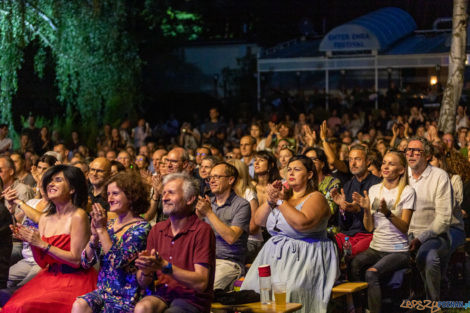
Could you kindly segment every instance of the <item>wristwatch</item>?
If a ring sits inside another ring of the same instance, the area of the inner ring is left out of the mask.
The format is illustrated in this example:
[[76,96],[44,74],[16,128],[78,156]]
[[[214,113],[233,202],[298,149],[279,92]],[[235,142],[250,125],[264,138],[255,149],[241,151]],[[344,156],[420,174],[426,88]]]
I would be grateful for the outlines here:
[[163,272],[161,273],[168,274],[172,274],[173,272],[172,265],[173,264],[169,262],[166,266],[162,267],[161,271]]

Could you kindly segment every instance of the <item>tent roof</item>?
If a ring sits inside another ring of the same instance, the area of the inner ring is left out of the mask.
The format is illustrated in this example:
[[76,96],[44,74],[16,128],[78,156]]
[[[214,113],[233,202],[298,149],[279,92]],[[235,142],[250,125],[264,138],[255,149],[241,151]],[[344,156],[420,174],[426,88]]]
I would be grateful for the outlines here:
[[397,41],[413,32],[417,27],[415,21],[408,13],[401,9],[394,7],[388,7],[374,11],[335,28],[326,34],[320,44],[319,51],[347,51],[376,50],[380,51],[384,50]]

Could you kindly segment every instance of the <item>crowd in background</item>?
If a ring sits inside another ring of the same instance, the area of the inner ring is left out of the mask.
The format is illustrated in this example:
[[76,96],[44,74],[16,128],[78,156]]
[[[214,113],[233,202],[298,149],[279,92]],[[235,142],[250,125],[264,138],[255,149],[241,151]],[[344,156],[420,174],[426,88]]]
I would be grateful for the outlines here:
[[[134,125],[127,119],[117,129],[104,124],[94,146],[87,146],[76,131],[65,142],[54,130],[36,127],[34,117],[29,117],[29,126],[22,130],[18,149],[13,150],[13,142],[8,136],[8,125],[0,125],[0,165],[4,199],[2,220],[6,226],[14,222],[14,239],[2,244],[1,299],[5,312],[20,312],[22,307],[46,312],[45,306],[61,302],[64,311],[97,312],[101,309],[142,312],[207,312],[215,289],[229,290],[236,279],[246,276],[242,289],[259,290],[256,265],[271,264],[274,280],[287,281],[289,301],[304,303],[303,312],[325,312],[333,285],[340,276],[340,262],[350,265],[348,280],[366,280],[371,285],[367,304],[371,312],[381,312],[381,281],[387,275],[408,267],[410,258],[415,260],[425,287],[424,299],[440,300],[440,290],[448,284],[445,271],[449,255],[463,243],[470,229],[470,121],[464,105],[458,106],[455,133],[440,133],[437,128],[438,111],[417,106],[360,111],[344,101],[319,118],[312,109],[305,112],[297,106],[250,119],[222,116],[218,108],[212,107],[203,122],[181,121],[173,117],[153,127],[142,117]],[[81,276],[79,284],[74,277],[71,283],[82,286],[69,294],[56,294],[66,283],[59,284],[38,295],[33,292],[38,283],[73,274]],[[204,243],[192,254],[178,255],[197,239]],[[391,92],[386,95],[395,102],[398,94]],[[160,285],[149,287],[158,276]],[[247,273],[245,268],[247,263],[255,264]],[[8,235],[8,227],[1,227],[2,234]],[[347,240],[353,248],[343,249]],[[176,198],[181,188],[182,199]],[[180,250],[170,249],[175,243]]]

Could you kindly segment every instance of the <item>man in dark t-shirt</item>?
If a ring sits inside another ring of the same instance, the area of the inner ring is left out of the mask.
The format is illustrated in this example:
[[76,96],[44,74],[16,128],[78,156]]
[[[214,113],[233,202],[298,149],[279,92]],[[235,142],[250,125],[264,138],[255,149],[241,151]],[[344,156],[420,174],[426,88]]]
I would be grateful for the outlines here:
[[364,211],[357,203],[353,202],[352,195],[356,192],[364,197],[364,191],[368,191],[371,186],[380,183],[381,179],[369,173],[368,168],[370,163],[367,157],[367,152],[364,146],[360,145],[355,145],[351,147],[349,154],[349,165],[350,171],[354,176],[345,184],[341,194],[337,189],[331,192],[333,199],[340,209],[339,220],[340,231],[336,236],[336,240],[341,253],[345,239],[348,236],[352,247],[352,257],[368,248],[373,235],[367,232],[363,224],[363,219]]
[[88,197],[90,206],[98,202],[106,211],[109,211],[109,206],[106,193],[107,192],[105,183],[109,179],[110,175],[111,168],[111,164],[109,160],[103,157],[98,157],[91,162],[89,168],[89,174],[88,176],[90,184],[89,183]]

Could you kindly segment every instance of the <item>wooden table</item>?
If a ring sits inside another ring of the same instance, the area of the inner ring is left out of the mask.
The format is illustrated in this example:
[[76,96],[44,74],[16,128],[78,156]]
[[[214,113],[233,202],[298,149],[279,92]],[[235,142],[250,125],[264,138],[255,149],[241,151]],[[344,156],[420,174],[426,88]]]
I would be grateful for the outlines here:
[[347,282],[338,285],[332,288],[332,290],[331,299],[335,299],[342,296],[349,294],[352,294],[361,290],[368,288],[368,283],[364,282]]
[[224,305],[220,303],[212,303],[211,312],[215,313],[222,312],[238,312],[261,313],[283,313],[294,312],[302,308],[302,304],[298,303],[288,303],[284,305],[268,304],[262,304],[259,302],[254,302],[256,303],[251,303],[235,305]]

